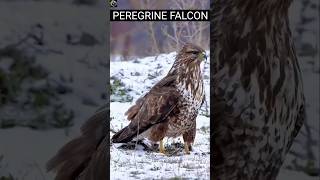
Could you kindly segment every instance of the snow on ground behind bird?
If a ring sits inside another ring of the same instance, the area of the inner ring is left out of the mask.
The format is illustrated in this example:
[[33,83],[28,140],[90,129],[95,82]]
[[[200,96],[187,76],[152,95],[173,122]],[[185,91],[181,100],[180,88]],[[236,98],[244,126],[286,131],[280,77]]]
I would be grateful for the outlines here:
[[[210,73],[209,64],[210,60],[209,57],[204,66],[204,79],[206,98],[207,103],[204,104],[197,118],[197,132],[193,148],[193,150],[189,156],[182,153],[177,154],[179,155],[168,156],[155,152],[148,152],[141,149],[128,150],[117,148],[119,146],[114,144],[110,146],[111,156],[110,168],[111,175],[111,179],[123,179],[121,178],[132,179],[138,178],[145,179],[154,178],[158,179],[165,178],[184,178],[193,179],[197,178],[204,179],[209,179],[210,157],[210,142],[209,138],[210,134],[210,128],[209,107],[210,101],[209,96],[210,90],[209,77]],[[111,120],[110,126],[113,131],[117,132],[122,128],[129,124],[124,114],[127,109],[142,95],[146,93],[151,87],[165,76],[170,69],[175,59],[176,53],[172,53],[132,60],[133,61],[121,61],[111,62],[110,67],[110,72],[112,91],[110,108]],[[173,142],[172,138],[165,140],[165,144],[169,145]],[[124,96],[129,93],[130,98],[119,98],[118,96]],[[182,138],[176,138],[174,141],[182,141]],[[209,56],[209,50],[205,53]],[[110,132],[110,138],[114,133]],[[124,92],[126,93],[119,93],[119,91]]]

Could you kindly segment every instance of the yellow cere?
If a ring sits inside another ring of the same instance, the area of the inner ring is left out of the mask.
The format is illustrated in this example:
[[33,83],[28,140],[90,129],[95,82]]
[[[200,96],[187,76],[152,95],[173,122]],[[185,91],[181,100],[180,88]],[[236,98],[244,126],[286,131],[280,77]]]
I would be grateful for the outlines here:
[[201,53],[199,54],[199,58],[203,60],[207,59],[207,57],[204,51],[203,53]]

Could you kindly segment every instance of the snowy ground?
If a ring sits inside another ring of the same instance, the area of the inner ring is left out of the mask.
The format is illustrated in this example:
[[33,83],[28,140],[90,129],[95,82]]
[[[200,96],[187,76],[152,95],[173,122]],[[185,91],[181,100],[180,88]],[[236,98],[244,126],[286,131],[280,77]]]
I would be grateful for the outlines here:
[[[148,179],[152,178],[159,179],[175,178],[200,179],[209,179],[210,171],[210,142],[209,138],[210,134],[210,119],[208,113],[205,117],[206,107],[204,106],[197,119],[197,132],[195,141],[193,146],[194,150],[190,155],[185,155],[182,150],[177,154],[171,156],[167,156],[156,152],[147,152],[141,149],[135,150],[126,150],[119,148],[114,143],[111,147],[111,162],[110,167],[111,175],[111,179]],[[149,90],[152,86],[166,75],[173,63],[176,53],[164,54],[158,56],[139,59],[127,62],[112,62],[110,65],[110,75],[111,79],[116,79],[120,80],[122,85],[129,89],[128,94],[133,97],[133,102],[111,102],[110,108],[111,114],[111,129],[118,131],[129,123],[124,115],[124,113],[135,101],[138,98]],[[210,101],[209,96],[210,90],[209,81],[209,63],[206,63],[204,69],[204,79],[206,96],[206,100],[209,108]],[[165,145],[170,145],[173,139],[165,140]],[[181,138],[177,138],[176,141],[182,141]],[[111,80],[111,84],[114,84],[114,80]],[[115,97],[110,99],[118,100]],[[110,137],[114,134],[111,131]]]
[[[57,80],[61,77],[73,77],[73,82],[68,85],[73,88],[73,93],[64,98],[64,103],[75,111],[74,126],[68,130],[62,129],[56,129],[45,131],[37,131],[26,128],[18,127],[10,129],[0,129],[0,176],[11,174],[19,180],[50,180],[54,178],[54,173],[47,173],[45,169],[45,162],[64,144],[79,134],[79,126],[96,110],[98,106],[105,103],[105,99],[101,99],[101,94],[105,92],[106,74],[106,57],[101,55],[105,54],[105,38],[106,34],[105,19],[105,8],[96,6],[91,7],[85,6],[76,6],[63,0],[58,0],[54,2],[46,1],[31,1],[23,2],[16,0],[14,1],[0,1],[0,19],[1,35],[0,47],[18,40],[27,33],[31,32],[35,24],[40,23],[44,28],[44,38],[46,45],[36,54],[38,62],[50,71],[50,77]],[[111,174],[113,178],[142,178],[140,179],[166,177],[177,178],[181,177],[190,178],[199,177],[203,179],[208,179],[209,173],[209,119],[205,116],[200,116],[197,120],[197,134],[194,147],[195,151],[190,155],[164,156],[158,153],[151,153],[140,150],[123,150],[111,146],[112,159],[111,164]],[[318,54],[309,58],[299,57],[302,70],[307,102],[308,124],[311,129],[309,133],[303,128],[291,150],[299,154],[290,153],[277,179],[306,180],[316,180],[320,177],[312,177],[293,165],[295,159],[300,166],[309,166],[307,159],[312,160],[315,167],[319,169],[319,67]],[[128,62],[125,70],[120,62],[111,63],[111,75],[117,75],[131,90],[126,89],[130,97],[120,98],[121,102],[111,102],[112,109],[111,116],[115,118],[111,121],[112,129],[118,130],[127,124],[123,113],[132,103],[126,101],[130,98],[134,100],[148,89],[166,73],[170,67],[175,53],[159,56],[157,61],[155,57]],[[96,46],[67,45],[65,37],[69,34],[76,38],[80,36],[82,32],[90,33],[100,41]],[[309,29],[303,35],[308,37],[303,40],[313,42],[313,36],[308,35]],[[320,27],[312,24],[320,19],[309,21],[308,28]],[[296,16],[300,15],[298,6]],[[310,154],[315,155],[314,159],[310,158]],[[300,22],[292,22],[294,26]],[[172,140],[170,140],[165,144],[170,144]],[[158,69],[158,64],[163,67]],[[118,100],[116,95],[113,100]],[[204,110],[200,114],[206,114]],[[143,169],[146,174],[141,173]]]

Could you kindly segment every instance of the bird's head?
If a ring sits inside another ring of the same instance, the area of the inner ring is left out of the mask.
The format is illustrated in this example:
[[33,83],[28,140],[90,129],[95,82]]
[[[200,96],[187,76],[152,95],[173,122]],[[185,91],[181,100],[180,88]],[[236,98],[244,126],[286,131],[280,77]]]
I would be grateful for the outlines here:
[[207,56],[204,50],[200,47],[196,45],[190,43],[186,43],[181,49],[178,53],[175,59],[175,61],[169,73],[174,73],[178,72],[183,74],[187,73],[188,75],[191,72],[197,73],[198,72],[202,72]]
[[183,64],[187,64],[194,63],[200,65],[203,61],[207,59],[207,56],[204,50],[200,47],[196,45],[190,43],[186,43],[178,53],[176,57],[176,63]]
[[205,53],[204,49],[203,49],[200,47],[196,45],[189,43],[187,44],[185,44],[180,51],[179,54],[181,54],[187,57],[192,60],[197,60],[201,62],[206,59],[207,59],[206,53]]

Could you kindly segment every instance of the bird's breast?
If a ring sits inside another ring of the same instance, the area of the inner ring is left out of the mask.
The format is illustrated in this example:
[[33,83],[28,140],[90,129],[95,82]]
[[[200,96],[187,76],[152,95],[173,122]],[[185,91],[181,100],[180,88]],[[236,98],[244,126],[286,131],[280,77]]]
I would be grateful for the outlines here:
[[194,82],[182,82],[177,85],[178,92],[181,94],[181,98],[180,100],[181,104],[183,104],[191,110],[194,109],[199,109],[201,106],[204,95],[203,83],[202,79],[198,79],[200,80],[194,80]]
[[195,90],[191,87],[185,84],[180,84],[176,87],[181,95],[181,97],[179,100],[177,107],[177,114],[175,114],[171,119],[169,116],[169,121],[167,135],[169,137],[176,137],[181,135],[185,132],[188,131],[193,128],[196,124],[196,118],[198,114],[198,112],[201,106],[202,102],[204,96],[203,85],[202,81],[198,81],[198,85],[194,85]]

